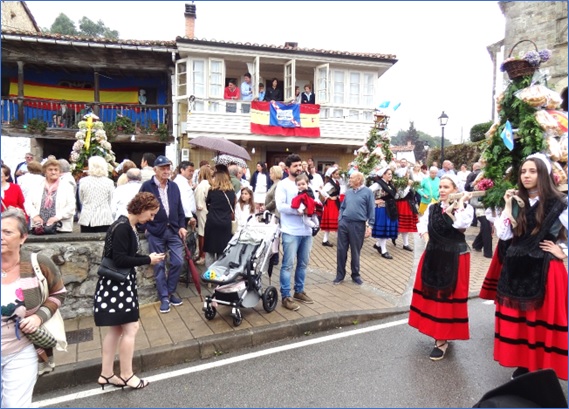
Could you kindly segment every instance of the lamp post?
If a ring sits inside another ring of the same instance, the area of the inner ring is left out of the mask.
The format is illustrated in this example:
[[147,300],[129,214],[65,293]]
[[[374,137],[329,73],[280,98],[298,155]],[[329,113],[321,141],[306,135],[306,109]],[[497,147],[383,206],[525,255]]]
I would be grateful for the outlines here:
[[444,128],[446,125],[448,121],[448,117],[445,113],[444,110],[441,115],[438,119],[441,127],[441,162],[440,166],[442,167],[442,163],[444,162]]

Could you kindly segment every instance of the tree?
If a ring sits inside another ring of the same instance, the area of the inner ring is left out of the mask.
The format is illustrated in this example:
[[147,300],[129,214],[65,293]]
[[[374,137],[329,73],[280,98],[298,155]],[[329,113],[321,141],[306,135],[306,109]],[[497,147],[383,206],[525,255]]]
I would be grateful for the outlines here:
[[491,121],[483,123],[477,124],[472,127],[470,131],[470,138],[471,142],[477,142],[481,141],[485,139],[485,135],[491,127],[493,123],[492,121]]
[[61,12],[60,14],[55,20],[48,32],[66,35],[77,35],[78,33],[74,23],[68,16]]

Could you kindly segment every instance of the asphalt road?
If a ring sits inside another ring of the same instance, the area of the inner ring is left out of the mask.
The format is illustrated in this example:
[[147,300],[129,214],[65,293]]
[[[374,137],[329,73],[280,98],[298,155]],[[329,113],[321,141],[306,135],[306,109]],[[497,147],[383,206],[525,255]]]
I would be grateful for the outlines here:
[[[494,306],[476,298],[469,303],[471,340],[452,342],[446,357],[442,361],[432,362],[427,358],[434,342],[406,324],[406,315],[392,317],[386,320],[344,328],[317,335],[308,334],[302,339],[288,340],[235,354],[221,354],[214,359],[175,367],[142,375],[152,381],[150,387],[139,391],[107,388],[104,393],[92,386],[61,390],[33,398],[42,406],[51,403],[45,399],[59,398],[48,407],[471,407],[488,391],[508,381],[513,369],[502,367],[492,360]],[[560,383],[567,397],[567,382]]]

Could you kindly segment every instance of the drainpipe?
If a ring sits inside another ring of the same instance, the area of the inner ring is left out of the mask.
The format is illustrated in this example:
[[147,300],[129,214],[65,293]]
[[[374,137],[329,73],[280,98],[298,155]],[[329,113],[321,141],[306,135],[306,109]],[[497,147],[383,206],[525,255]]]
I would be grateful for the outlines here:
[[[173,74],[169,69],[167,72],[167,83],[169,87],[168,97],[171,102],[172,106],[171,118],[172,120],[172,129],[175,140],[174,144],[175,144],[176,159],[178,163],[181,161],[180,153],[179,144],[178,140],[181,136],[178,125],[179,121],[178,104],[174,97],[173,85],[176,81],[172,81],[172,76],[175,75],[175,69]],[[175,67],[176,61],[176,52],[172,51],[172,61]]]

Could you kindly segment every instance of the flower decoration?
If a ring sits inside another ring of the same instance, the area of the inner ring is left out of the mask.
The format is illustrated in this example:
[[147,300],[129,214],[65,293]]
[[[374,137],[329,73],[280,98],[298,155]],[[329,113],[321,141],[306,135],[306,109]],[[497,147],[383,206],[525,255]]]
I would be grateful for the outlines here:
[[505,64],[511,61],[520,60],[524,60],[528,62],[532,67],[538,67],[541,63],[545,63],[550,59],[552,54],[550,50],[546,49],[542,49],[544,50],[538,51],[533,50],[526,52],[522,57],[509,57],[503,61],[500,68],[501,72],[506,72]]
[[476,190],[481,191],[485,191],[493,187],[494,186],[494,182],[490,179],[486,178],[484,178],[480,180],[476,186]]

